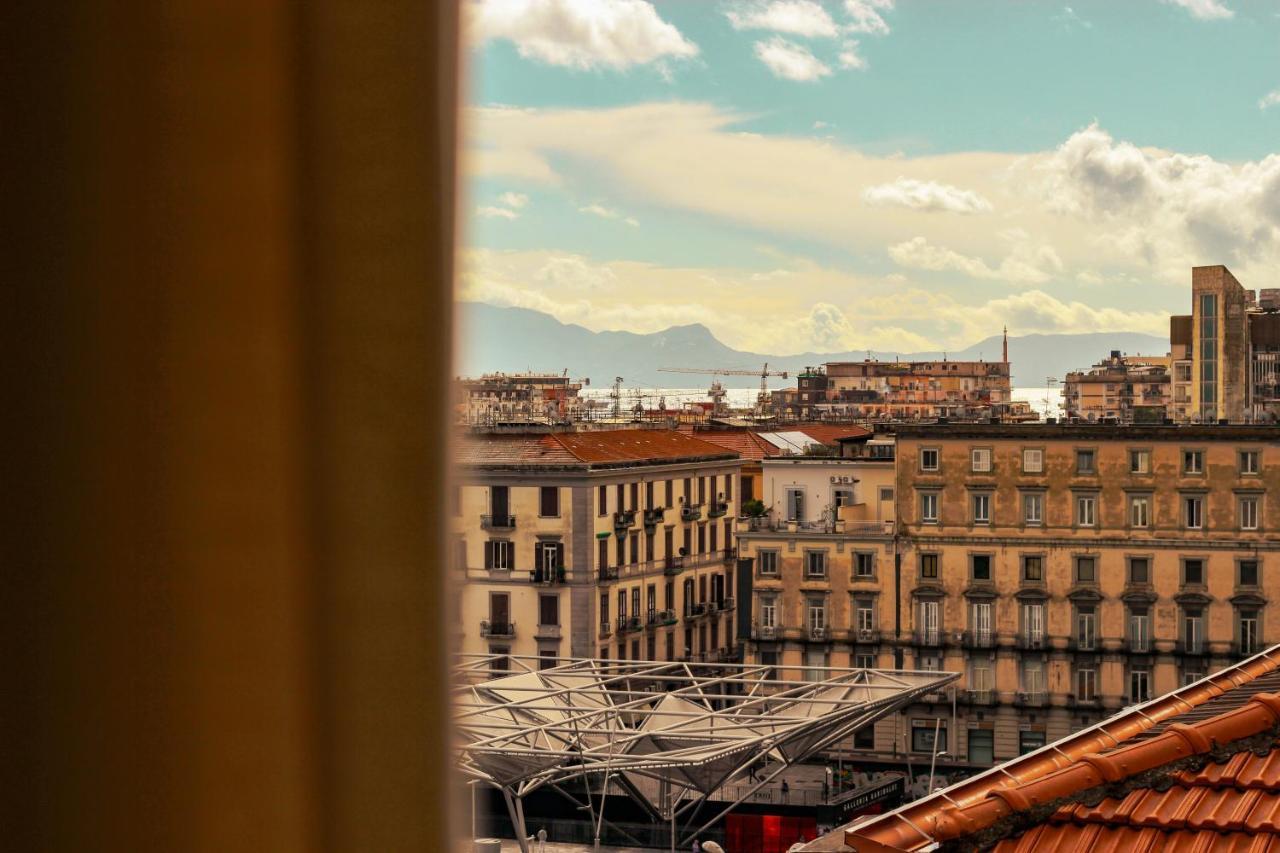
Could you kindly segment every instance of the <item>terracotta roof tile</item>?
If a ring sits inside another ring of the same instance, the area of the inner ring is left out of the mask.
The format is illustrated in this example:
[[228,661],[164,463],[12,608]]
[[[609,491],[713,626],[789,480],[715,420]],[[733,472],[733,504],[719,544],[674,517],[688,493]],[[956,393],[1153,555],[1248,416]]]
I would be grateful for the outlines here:
[[1280,853],[1280,836],[1270,834],[1199,832],[1169,832],[1151,828],[1113,827],[1097,825],[1061,827],[1047,824],[1035,828],[1015,839],[1007,839],[992,847],[992,853],[1117,853],[1229,853]]
[[803,424],[788,428],[792,430],[802,432],[821,444],[834,446],[840,438],[859,438],[871,435],[873,430],[855,425],[848,425],[812,424],[806,425]]
[[535,434],[504,434],[492,433],[463,436],[457,443],[456,456],[459,465],[477,467],[567,466],[590,467],[623,464],[661,463],[665,461],[737,458],[731,449],[671,430],[627,429]]
[[744,430],[734,431],[709,431],[695,433],[697,437],[703,440],[737,452],[746,461],[760,461],[765,458],[781,455],[781,449],[761,439],[756,433]]

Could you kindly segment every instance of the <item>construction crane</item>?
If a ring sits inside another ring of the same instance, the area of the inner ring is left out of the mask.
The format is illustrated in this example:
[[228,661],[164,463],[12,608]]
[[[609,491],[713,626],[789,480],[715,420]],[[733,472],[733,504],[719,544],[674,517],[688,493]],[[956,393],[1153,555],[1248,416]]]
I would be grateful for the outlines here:
[[[665,372],[719,376],[760,376],[760,390],[757,400],[757,413],[762,416],[768,415],[771,408],[771,400],[768,392],[767,379],[771,376],[787,379],[789,374],[785,371],[769,371],[767,361],[760,371],[737,369],[724,369],[718,368],[708,369],[677,367],[658,368],[660,372]],[[714,382],[710,393],[718,408],[725,393],[718,382]]]

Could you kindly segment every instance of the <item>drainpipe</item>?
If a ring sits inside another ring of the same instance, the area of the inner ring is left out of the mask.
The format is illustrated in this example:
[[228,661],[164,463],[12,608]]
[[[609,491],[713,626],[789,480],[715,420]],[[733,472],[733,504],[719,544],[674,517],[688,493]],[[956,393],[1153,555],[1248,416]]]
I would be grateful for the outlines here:
[[895,530],[893,538],[894,572],[894,635],[895,639],[894,656],[894,669],[903,669],[903,651],[901,645],[901,555],[899,551],[899,536]]

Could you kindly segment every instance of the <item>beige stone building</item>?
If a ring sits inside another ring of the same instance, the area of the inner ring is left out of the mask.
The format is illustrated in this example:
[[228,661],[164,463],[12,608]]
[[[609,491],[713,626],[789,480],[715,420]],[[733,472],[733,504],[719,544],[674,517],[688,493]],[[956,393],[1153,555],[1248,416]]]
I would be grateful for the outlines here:
[[1170,356],[1123,355],[1113,350],[1108,358],[1093,365],[1089,370],[1067,372],[1063,385],[1063,406],[1066,417],[1095,421],[1111,418],[1123,423],[1161,423],[1169,414],[1173,398],[1170,375]]
[[663,428],[471,434],[461,439],[452,512],[462,652],[485,654],[636,659],[716,659],[733,655],[735,538],[740,460],[735,451]]
[[[964,674],[958,689],[856,738],[866,756],[897,760],[905,753],[932,753],[935,732],[950,760],[979,767],[1039,746],[1118,709],[1212,672],[1280,637],[1280,615],[1272,604],[1280,591],[1280,428],[1242,425],[1176,426],[902,424],[895,426],[893,530],[884,533],[864,526],[812,529],[783,522],[739,533],[742,556],[750,560],[753,634],[746,647],[746,658],[792,668],[818,664],[950,669]],[[873,464],[862,458],[847,463],[856,478],[869,483]],[[765,462],[766,491],[775,469]]]

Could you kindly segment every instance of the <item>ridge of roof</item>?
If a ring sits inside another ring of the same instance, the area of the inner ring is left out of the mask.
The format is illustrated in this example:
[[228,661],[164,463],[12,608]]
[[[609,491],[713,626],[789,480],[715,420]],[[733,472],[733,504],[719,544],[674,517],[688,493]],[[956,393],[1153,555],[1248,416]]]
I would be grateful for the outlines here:
[[[1194,683],[1137,706],[1133,706],[1101,722],[1033,752],[1004,763],[971,778],[845,830],[844,843],[860,853],[880,853],[884,851],[914,851],[933,845],[938,839],[934,832],[943,813],[963,826],[982,828],[973,821],[998,819],[1003,812],[992,801],[1012,807],[1029,788],[1058,771],[1081,766],[1101,773],[1091,757],[1113,750],[1163,724],[1162,733],[1132,745],[1136,747],[1154,742],[1168,734],[1180,739],[1177,733],[1225,717],[1237,708],[1189,727],[1173,721],[1176,717],[1280,669],[1280,646],[1276,646]],[[1280,718],[1280,698],[1275,698],[1273,723]],[[1261,704],[1248,701],[1242,707],[1256,708]],[[945,831],[954,832],[949,823]]]

